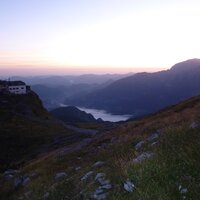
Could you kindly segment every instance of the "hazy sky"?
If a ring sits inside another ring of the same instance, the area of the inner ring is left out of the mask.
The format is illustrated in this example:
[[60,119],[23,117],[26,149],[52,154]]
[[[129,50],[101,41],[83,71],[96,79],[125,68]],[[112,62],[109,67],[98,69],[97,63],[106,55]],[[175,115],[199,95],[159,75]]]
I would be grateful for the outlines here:
[[177,62],[192,58],[200,58],[200,28],[199,24],[200,16],[200,0],[91,0],[0,0],[0,74],[13,73],[43,73],[68,73],[123,72],[156,68],[168,68]]

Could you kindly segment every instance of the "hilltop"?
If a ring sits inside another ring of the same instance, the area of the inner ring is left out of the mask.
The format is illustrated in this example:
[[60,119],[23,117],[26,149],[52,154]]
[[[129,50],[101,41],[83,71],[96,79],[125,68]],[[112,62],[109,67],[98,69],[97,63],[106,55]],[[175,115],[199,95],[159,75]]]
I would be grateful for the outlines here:
[[130,114],[136,117],[141,116],[158,111],[159,110],[166,107],[177,103],[180,101],[199,94],[200,92],[200,59],[192,59],[187,61],[182,62],[175,65],[169,70],[152,73],[138,73],[134,75],[120,79],[111,84],[104,88],[75,98],[69,98],[64,102],[68,105],[71,105],[89,108],[102,109],[115,114]]
[[[12,177],[8,180],[1,183],[2,196],[7,199],[27,198],[32,199],[49,199],[53,200],[62,199],[108,199],[112,200],[137,199],[146,199],[151,200],[160,199],[164,200],[179,199],[188,199],[199,200],[199,184],[200,164],[198,150],[200,146],[200,95],[192,98],[158,112],[149,116],[122,124],[113,129],[96,136],[94,138],[54,150],[33,160],[22,167],[19,171],[12,173]],[[18,180],[21,177],[19,184],[13,190],[13,180]],[[5,172],[2,178],[2,182],[6,178]],[[12,172],[6,172],[8,174]]]

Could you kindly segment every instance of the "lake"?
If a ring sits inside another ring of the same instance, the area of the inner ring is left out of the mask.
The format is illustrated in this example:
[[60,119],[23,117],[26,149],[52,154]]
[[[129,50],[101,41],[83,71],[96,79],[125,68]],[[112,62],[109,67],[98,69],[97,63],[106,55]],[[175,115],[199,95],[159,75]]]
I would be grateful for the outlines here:
[[[93,115],[95,119],[101,118],[102,120],[106,121],[115,122],[124,121],[130,118],[132,116],[130,115],[114,115],[105,111],[105,110],[92,109],[81,107],[76,107],[79,109],[86,112],[87,113],[89,113]],[[66,106],[68,105],[61,104],[61,106]]]

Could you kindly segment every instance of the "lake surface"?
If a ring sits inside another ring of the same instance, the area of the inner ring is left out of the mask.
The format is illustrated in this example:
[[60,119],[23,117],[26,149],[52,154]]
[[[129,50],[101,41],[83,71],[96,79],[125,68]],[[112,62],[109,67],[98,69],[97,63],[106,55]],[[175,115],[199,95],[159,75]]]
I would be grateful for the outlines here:
[[[132,116],[130,115],[114,115],[105,111],[106,110],[91,109],[80,107],[76,107],[79,109],[86,112],[87,113],[89,113],[93,115],[95,119],[101,118],[102,120],[106,121],[115,122],[124,121],[130,118]],[[61,104],[61,106],[66,106],[68,105]]]

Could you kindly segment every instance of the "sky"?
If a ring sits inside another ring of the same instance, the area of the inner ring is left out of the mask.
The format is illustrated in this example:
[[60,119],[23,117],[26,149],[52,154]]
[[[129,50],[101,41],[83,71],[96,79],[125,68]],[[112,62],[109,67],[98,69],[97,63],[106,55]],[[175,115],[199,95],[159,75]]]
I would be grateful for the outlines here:
[[165,1],[161,0],[101,0],[0,0],[0,75],[38,74],[70,74],[93,73],[121,73],[141,71],[154,71],[162,69],[167,69],[178,62],[193,58],[200,58],[200,28],[199,24],[200,14],[200,0],[169,0]]

